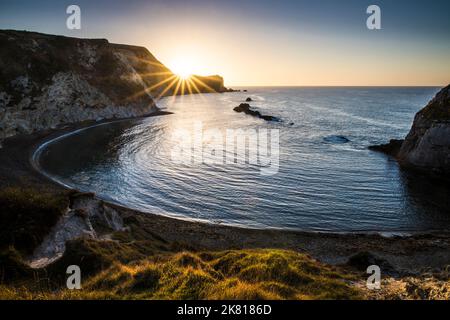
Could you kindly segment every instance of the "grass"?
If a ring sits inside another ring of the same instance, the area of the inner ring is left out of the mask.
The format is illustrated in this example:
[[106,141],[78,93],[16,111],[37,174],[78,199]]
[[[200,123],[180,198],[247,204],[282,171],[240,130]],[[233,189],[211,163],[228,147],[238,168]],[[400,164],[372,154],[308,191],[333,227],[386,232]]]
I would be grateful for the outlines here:
[[[199,252],[176,243],[170,243],[156,235],[145,231],[137,217],[129,217],[124,219],[130,230],[111,234],[111,240],[97,240],[79,239],[66,242],[65,254],[60,259],[43,269],[32,269],[24,263],[23,257],[29,255],[41,242],[69,206],[70,195],[16,188],[0,189],[0,299],[351,299],[360,298],[362,293],[351,284],[358,279],[341,270],[322,264],[305,255],[292,251],[269,249],[235,250],[215,252]],[[82,290],[65,290],[66,268],[70,265],[79,265],[82,272]]]
[[220,252],[205,252],[201,253],[185,252],[155,255],[145,259],[127,263],[111,262],[110,266],[84,280],[82,290],[70,290],[64,289],[46,290],[30,289],[30,286],[0,286],[0,299],[252,299],[356,299],[362,297],[362,293],[350,284],[356,278],[339,270],[322,264],[303,254],[291,251],[266,249],[254,249],[252,250],[236,250]]

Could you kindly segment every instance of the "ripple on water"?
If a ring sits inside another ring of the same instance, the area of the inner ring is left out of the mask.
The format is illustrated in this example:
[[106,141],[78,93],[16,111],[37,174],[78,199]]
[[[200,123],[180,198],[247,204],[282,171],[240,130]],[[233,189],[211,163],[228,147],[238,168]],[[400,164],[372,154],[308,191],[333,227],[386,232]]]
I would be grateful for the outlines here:
[[[394,232],[450,229],[450,217],[447,200],[448,190],[441,186],[436,192],[432,182],[413,179],[399,169],[395,161],[380,154],[368,151],[367,145],[405,136],[414,115],[436,92],[434,88],[362,88],[358,89],[316,88],[253,88],[251,93],[234,93],[219,95],[200,95],[162,100],[164,108],[175,113],[169,116],[155,117],[89,129],[51,144],[39,161],[46,172],[75,187],[96,192],[100,196],[140,210],[179,217],[250,227],[266,227],[329,231],[373,231]],[[259,165],[239,164],[207,164],[197,163],[181,164],[171,161],[171,151],[178,142],[170,140],[174,131],[180,129],[192,130],[193,121],[202,121],[203,127],[216,128],[223,132],[227,129],[253,129],[266,128],[280,130],[280,164],[278,173],[272,176],[261,176]],[[263,114],[272,114],[294,122],[295,126],[267,123],[261,120],[236,114],[231,109],[250,95]]]

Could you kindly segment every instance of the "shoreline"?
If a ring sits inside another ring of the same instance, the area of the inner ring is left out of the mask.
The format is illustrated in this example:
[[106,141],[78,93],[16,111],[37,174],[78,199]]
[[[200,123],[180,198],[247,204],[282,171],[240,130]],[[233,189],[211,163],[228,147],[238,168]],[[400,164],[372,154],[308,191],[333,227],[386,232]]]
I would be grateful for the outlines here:
[[[194,250],[218,250],[264,248],[290,249],[307,254],[322,262],[334,265],[345,264],[349,258],[359,252],[370,252],[393,266],[397,274],[416,274],[423,269],[441,269],[450,263],[450,231],[415,234],[404,237],[395,235],[387,237],[379,233],[341,233],[247,228],[192,221],[139,211],[96,198],[95,195],[91,195],[92,199],[118,212],[124,221],[137,220],[136,227],[167,242],[177,243]],[[55,193],[67,191],[69,189],[58,184],[36,168],[31,161],[38,149],[48,142],[87,128],[93,125],[103,125],[112,121],[102,123],[89,122],[69,125],[59,129],[48,130],[25,136],[18,136],[8,139],[0,151],[0,173],[5,179],[0,183],[0,187],[11,186],[28,186],[47,189]],[[157,116],[167,114],[158,112],[147,116]],[[130,119],[114,120],[121,121]]]

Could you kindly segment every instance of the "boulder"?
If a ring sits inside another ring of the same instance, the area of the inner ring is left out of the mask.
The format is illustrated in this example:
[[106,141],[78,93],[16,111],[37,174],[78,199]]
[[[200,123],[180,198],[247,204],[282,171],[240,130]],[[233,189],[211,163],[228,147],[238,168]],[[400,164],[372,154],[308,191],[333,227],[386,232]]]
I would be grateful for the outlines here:
[[365,251],[359,252],[355,254],[349,258],[346,264],[360,271],[366,271],[369,266],[375,265],[379,266],[381,270],[385,273],[391,273],[395,272],[395,268],[385,259],[378,256],[370,252]]

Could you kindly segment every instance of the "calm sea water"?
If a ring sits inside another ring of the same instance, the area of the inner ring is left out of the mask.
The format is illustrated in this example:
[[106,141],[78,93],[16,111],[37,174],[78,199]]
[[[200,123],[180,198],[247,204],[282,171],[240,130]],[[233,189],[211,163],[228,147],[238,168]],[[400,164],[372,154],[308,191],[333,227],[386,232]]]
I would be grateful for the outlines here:
[[[158,214],[247,227],[264,227],[322,231],[340,231],[406,232],[450,229],[449,194],[448,186],[415,176],[401,170],[394,159],[367,149],[368,145],[384,143],[393,138],[402,138],[408,133],[414,116],[437,92],[439,88],[250,88],[248,93],[209,94],[166,98],[158,103],[162,108],[175,114],[104,125],[88,129],[50,144],[42,153],[40,161],[42,168],[61,182],[82,190],[95,192],[101,197],[134,208]],[[279,172],[271,176],[262,176],[258,165],[244,164],[179,164],[170,158],[176,144],[171,138],[176,130],[183,129],[192,130],[195,121],[201,121],[204,129],[216,128],[225,133],[225,129],[279,129],[280,137]],[[254,100],[251,104],[262,113],[279,117],[283,122],[268,122],[231,110],[249,96]]]

